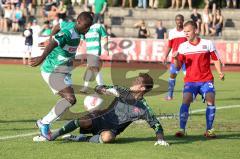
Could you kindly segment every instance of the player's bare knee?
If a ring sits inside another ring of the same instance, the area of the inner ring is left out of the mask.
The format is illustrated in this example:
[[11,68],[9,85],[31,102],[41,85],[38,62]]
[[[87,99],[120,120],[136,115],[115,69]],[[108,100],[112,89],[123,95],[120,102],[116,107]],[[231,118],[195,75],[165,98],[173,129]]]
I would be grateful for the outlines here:
[[184,93],[183,96],[183,103],[186,104],[190,105],[193,100],[193,98],[191,94],[189,93]]
[[207,105],[214,105],[215,101],[215,94],[211,92],[209,93],[207,93],[205,97]]
[[71,102],[71,106],[72,105],[76,104],[77,101],[75,96],[73,95],[67,95],[64,97],[70,104]]
[[101,138],[103,143],[108,143],[112,142],[115,138],[115,135],[110,131],[103,131],[101,134]]
[[89,69],[93,72],[99,72],[99,68],[97,67],[89,67]]

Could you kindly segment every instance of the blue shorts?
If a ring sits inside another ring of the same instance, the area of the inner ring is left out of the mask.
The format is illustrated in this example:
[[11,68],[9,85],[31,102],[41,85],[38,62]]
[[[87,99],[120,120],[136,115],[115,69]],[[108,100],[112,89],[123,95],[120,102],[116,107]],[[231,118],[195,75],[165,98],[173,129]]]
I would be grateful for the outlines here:
[[[171,63],[170,68],[170,74],[178,74],[178,73],[180,69],[177,69],[173,63]],[[186,69],[186,67],[184,63],[182,66],[182,70],[185,75]]]
[[215,89],[213,83],[213,81],[208,81],[206,82],[187,82],[184,84],[184,88],[183,93],[192,93],[193,97],[193,101],[196,97],[198,93],[199,94],[202,96],[203,102],[205,102],[205,96],[206,94],[211,92],[215,94]]

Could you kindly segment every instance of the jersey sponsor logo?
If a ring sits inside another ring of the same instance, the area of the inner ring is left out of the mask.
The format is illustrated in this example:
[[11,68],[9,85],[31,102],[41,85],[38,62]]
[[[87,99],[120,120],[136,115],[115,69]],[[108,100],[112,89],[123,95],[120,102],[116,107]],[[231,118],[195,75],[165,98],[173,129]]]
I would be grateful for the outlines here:
[[58,33],[58,36],[63,36],[64,34],[65,33],[62,32]]
[[202,49],[207,49],[207,45],[202,45]]

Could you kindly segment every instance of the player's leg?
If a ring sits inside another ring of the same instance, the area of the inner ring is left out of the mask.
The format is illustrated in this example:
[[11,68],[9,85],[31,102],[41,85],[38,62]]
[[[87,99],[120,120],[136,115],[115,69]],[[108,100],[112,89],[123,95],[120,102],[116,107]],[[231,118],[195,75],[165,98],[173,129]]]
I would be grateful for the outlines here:
[[184,87],[183,94],[182,104],[180,108],[179,118],[180,122],[180,131],[179,131],[174,135],[177,137],[182,137],[186,135],[186,125],[188,120],[189,114],[189,108],[192,101],[193,101],[197,94],[198,90],[197,90],[198,88],[192,83],[185,83]]
[[203,86],[201,88],[201,93],[203,96],[203,97],[207,104],[206,113],[206,131],[204,135],[207,137],[211,138],[215,138],[216,136],[213,129],[213,124],[215,116],[216,111],[215,100],[215,91],[214,86],[212,82],[205,82]]
[[90,129],[92,126],[92,120],[90,119],[86,119],[82,120],[76,119],[77,120],[72,120],[67,123],[61,128],[52,134],[51,139],[51,140],[55,140],[58,137],[71,132],[75,130],[80,127],[80,129]]
[[88,89],[89,81],[93,78],[91,77],[95,77],[96,81],[98,85],[102,85],[104,84],[102,75],[100,71],[101,66],[102,64],[100,59],[99,56],[92,55],[88,55],[87,58],[87,63],[88,67],[86,72],[84,82],[84,87],[79,91],[83,92],[87,92],[87,87]]
[[29,62],[31,58],[32,46],[28,46],[28,65],[29,63]]
[[55,105],[46,116],[43,117],[42,120],[38,120],[37,125],[40,129],[41,133],[41,135],[48,139],[52,138],[51,137],[51,134],[49,126],[52,123],[60,117],[65,111],[76,103],[76,99],[75,97],[73,88],[71,86],[72,83],[70,74],[58,73],[48,73],[42,72],[42,75],[44,79],[52,90],[54,94],[57,94],[61,96],[62,97]]
[[178,70],[176,69],[174,64],[171,64],[170,67],[170,76],[168,82],[168,93],[166,99],[167,100],[172,100],[173,98],[173,94],[176,81],[176,77],[178,72]]

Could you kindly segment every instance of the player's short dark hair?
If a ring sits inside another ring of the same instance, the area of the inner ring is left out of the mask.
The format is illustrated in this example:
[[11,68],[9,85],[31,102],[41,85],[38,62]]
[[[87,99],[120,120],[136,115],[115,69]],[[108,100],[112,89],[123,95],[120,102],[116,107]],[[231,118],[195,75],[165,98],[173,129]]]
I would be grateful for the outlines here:
[[79,19],[83,21],[84,21],[85,24],[89,26],[92,25],[93,21],[93,18],[90,12],[89,12],[83,11],[85,12],[81,12],[78,16],[77,19]]
[[184,23],[184,27],[189,26],[187,25],[191,25],[194,29],[197,29],[197,24],[193,21],[189,20],[191,21],[188,21]]
[[152,78],[149,74],[145,73],[139,73],[139,77],[143,78],[143,83],[146,89],[145,92],[148,92],[152,90],[154,83]]
[[184,16],[181,14],[177,14],[175,17],[175,19],[180,18],[184,21]]

